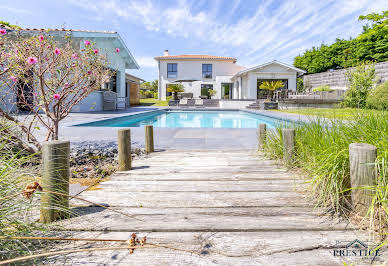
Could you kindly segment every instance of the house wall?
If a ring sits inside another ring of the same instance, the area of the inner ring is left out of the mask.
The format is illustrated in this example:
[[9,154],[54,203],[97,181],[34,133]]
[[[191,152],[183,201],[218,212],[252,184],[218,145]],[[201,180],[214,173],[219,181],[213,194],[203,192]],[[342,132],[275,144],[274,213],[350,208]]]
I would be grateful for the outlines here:
[[[199,60],[159,60],[159,86],[158,95],[159,99],[166,100],[166,85],[173,82],[174,80],[183,79],[194,79],[199,81],[189,82],[183,82],[185,92],[193,93],[193,97],[199,97],[201,94],[201,84],[212,84],[214,88],[217,92],[214,98],[221,99],[221,83],[225,82],[232,83],[231,79],[233,75],[244,68],[233,63],[233,61]],[[167,78],[167,63],[177,63],[177,78]],[[212,64],[212,79],[202,79],[202,64]]]
[[103,91],[93,91],[83,100],[77,105],[72,108],[72,112],[82,112],[103,111]]
[[288,70],[284,67],[275,65],[271,65],[257,70],[253,70],[242,76],[242,99],[257,99],[257,79],[288,79],[288,89],[292,91],[296,91],[296,82],[297,72],[292,70]]

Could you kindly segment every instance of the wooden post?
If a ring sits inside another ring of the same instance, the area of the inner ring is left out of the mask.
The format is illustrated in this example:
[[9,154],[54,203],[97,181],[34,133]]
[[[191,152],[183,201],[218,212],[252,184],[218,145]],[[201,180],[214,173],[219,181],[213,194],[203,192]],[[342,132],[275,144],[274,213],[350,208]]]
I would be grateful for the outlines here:
[[130,129],[120,129],[118,132],[118,157],[119,171],[127,171],[131,169],[131,160],[132,162],[131,153],[131,136]]
[[375,168],[374,164],[377,156],[377,148],[373,145],[362,143],[353,143],[349,145],[350,180],[351,188],[351,197],[353,206],[355,211],[360,215],[365,216],[370,205],[372,200],[371,194],[374,192],[370,190],[358,189],[360,187],[367,186],[371,186],[375,184],[376,175]]
[[266,139],[266,124],[259,124],[258,133],[258,149],[261,150],[264,148],[265,141]]
[[145,152],[148,153],[154,152],[154,145],[153,130],[153,126],[151,125],[146,125],[145,128]]
[[286,162],[287,164],[292,162],[295,151],[295,129],[288,128],[284,128],[283,130],[282,128],[283,142],[283,158]]
[[[68,212],[69,204],[69,200],[68,196],[69,192],[69,178],[70,174],[69,170],[70,166],[70,141],[51,141],[49,142],[45,142],[42,147],[42,167],[43,165],[41,184],[44,192],[47,191],[47,193],[42,193],[41,200],[40,221],[44,223],[50,223],[60,218],[64,218]],[[62,193],[66,195],[59,195],[51,193],[49,191]]]

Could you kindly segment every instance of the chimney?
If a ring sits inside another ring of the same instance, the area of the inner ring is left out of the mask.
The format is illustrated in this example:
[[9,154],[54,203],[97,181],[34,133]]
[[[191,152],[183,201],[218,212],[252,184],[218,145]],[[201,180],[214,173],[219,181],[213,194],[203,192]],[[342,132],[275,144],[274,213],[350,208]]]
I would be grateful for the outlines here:
[[164,50],[163,56],[169,56],[169,50]]

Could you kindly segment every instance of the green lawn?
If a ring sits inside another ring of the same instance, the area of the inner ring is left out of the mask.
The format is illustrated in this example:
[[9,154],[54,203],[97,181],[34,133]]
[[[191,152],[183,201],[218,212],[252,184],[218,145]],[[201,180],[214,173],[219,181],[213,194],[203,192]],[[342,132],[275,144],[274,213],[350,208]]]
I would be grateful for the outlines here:
[[145,99],[140,99],[140,105],[145,106],[168,106],[168,101],[162,101],[157,99],[151,98],[147,98]]
[[380,113],[385,116],[388,115],[388,111],[370,110],[351,108],[307,108],[305,109],[294,109],[282,110],[278,110],[276,111],[282,112],[298,114],[304,115],[321,116],[327,118],[344,119],[348,119],[352,118],[356,114],[365,114]]

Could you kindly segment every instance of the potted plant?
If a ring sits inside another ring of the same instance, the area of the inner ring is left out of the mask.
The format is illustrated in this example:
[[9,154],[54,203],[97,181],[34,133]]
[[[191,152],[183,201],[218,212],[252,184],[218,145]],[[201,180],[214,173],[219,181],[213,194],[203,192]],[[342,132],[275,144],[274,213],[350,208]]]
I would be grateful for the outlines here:
[[278,80],[274,81],[266,81],[261,84],[259,88],[261,89],[268,90],[269,92],[268,97],[266,102],[264,102],[264,108],[265,110],[272,109],[278,109],[278,104],[277,102],[273,102],[273,97],[274,91],[280,88],[284,87],[284,83],[282,81]]
[[209,88],[208,93],[210,99],[213,98],[211,97],[215,95],[217,91],[212,89],[210,89]]
[[168,92],[172,92],[173,94],[173,100],[175,101],[179,100],[178,99],[177,93],[180,92],[184,92],[184,88],[182,84],[169,84],[167,90]]
[[259,88],[262,89],[267,90],[269,91],[268,98],[269,101],[272,101],[273,97],[273,95],[274,91],[280,88],[284,87],[284,83],[280,80],[275,80],[277,81],[266,81],[262,82]]

